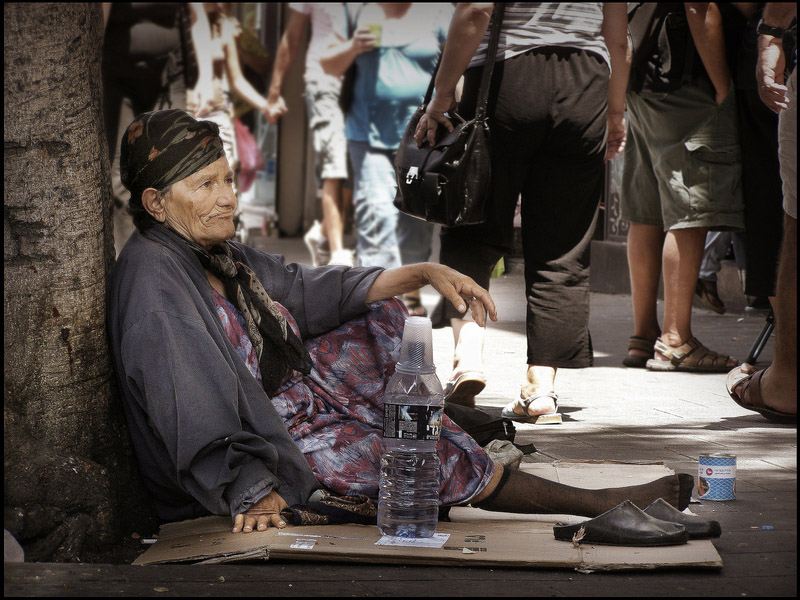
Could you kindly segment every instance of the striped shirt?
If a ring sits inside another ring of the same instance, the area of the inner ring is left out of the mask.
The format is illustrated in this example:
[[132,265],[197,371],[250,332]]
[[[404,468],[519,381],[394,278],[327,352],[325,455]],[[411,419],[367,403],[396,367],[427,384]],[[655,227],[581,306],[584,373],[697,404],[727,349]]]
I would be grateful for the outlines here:
[[[610,56],[604,39],[601,33],[603,18],[602,3],[579,2],[573,3],[506,3],[505,11],[498,45],[497,60],[506,60],[535,48],[550,46],[577,48],[600,55],[610,67]],[[491,27],[488,27],[478,49],[470,62],[469,67],[482,65],[485,61]]]

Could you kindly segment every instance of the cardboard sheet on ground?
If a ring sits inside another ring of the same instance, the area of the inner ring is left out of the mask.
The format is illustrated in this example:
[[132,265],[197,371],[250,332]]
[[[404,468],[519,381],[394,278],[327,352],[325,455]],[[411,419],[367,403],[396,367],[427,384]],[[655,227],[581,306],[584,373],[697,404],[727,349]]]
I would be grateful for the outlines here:
[[[414,545],[395,545],[393,539],[385,540],[375,526],[349,525],[291,527],[244,534],[231,534],[231,518],[214,516],[163,525],[156,543],[134,561],[135,565],[175,563],[215,564],[251,560],[281,559],[463,566],[497,566],[543,568],[572,568],[583,571],[602,571],[667,568],[722,568],[722,560],[710,540],[694,540],[684,545],[665,547],[629,547],[580,544],[576,547],[571,543],[555,540],[552,527],[556,522],[576,522],[585,518],[566,515],[522,515],[507,513],[494,513],[471,508],[453,508],[450,514],[452,522],[440,522],[436,539],[422,547]],[[591,461],[558,461],[554,463],[522,463],[523,470],[567,484],[591,488],[634,485],[674,473],[660,463],[639,464]]]

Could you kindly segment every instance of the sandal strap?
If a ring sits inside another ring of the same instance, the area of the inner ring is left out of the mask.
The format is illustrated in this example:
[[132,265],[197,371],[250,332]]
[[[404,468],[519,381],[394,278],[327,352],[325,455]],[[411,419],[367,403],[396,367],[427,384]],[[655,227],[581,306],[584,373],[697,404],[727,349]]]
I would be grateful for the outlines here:
[[687,357],[696,351],[705,347],[694,337],[690,337],[685,343],[678,347],[673,349],[672,350],[670,358],[673,364],[678,365]]
[[554,392],[537,392],[527,398],[519,400],[521,407],[525,410],[526,416],[527,414],[530,403],[540,398],[548,397],[553,399],[555,405],[556,411],[558,408],[558,395]]
[[727,363],[729,356],[718,353],[711,350],[706,347],[695,337],[691,337],[685,343],[678,347],[674,348],[669,346],[660,339],[656,340],[654,349],[669,359],[673,365],[680,366],[685,361],[697,367],[715,366]]
[[638,350],[652,353],[654,349],[654,340],[649,340],[640,336],[631,336],[628,342],[628,350]]

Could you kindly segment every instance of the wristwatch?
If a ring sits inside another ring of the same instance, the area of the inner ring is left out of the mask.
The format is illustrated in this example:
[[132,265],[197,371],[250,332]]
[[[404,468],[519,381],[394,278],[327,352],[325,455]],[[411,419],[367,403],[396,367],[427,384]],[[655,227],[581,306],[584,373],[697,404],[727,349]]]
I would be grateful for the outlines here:
[[761,34],[768,35],[781,39],[782,39],[787,31],[785,29],[767,24],[762,18],[758,23],[757,28],[757,32],[760,36]]

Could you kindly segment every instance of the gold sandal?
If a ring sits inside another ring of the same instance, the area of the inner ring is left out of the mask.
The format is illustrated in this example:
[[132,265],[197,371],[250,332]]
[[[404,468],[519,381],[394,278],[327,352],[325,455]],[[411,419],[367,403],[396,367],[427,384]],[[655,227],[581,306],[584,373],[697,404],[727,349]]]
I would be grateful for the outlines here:
[[659,338],[655,342],[654,350],[669,360],[659,360],[654,358],[647,361],[646,368],[653,371],[673,371],[719,373],[726,373],[733,367],[728,364],[729,356],[720,354],[708,349],[694,337],[690,337],[685,343],[678,347],[670,347]]

